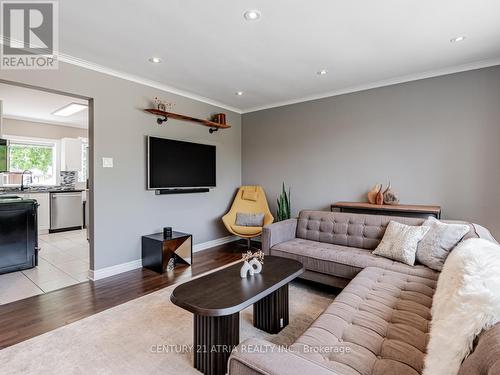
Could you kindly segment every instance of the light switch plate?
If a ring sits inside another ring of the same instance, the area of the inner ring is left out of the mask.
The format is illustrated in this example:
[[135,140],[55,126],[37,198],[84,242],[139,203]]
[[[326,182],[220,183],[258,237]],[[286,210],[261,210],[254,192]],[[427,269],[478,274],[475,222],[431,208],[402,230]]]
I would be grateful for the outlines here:
[[103,168],[113,168],[113,158],[109,157],[104,157],[103,156],[102,161]]

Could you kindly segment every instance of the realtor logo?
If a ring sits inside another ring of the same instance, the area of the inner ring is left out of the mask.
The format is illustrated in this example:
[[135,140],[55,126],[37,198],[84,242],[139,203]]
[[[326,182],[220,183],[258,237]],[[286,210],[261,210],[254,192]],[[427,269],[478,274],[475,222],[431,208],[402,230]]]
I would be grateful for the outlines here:
[[2,41],[0,69],[57,69],[58,65],[57,55],[58,51],[58,1],[6,1],[1,1],[1,18]]

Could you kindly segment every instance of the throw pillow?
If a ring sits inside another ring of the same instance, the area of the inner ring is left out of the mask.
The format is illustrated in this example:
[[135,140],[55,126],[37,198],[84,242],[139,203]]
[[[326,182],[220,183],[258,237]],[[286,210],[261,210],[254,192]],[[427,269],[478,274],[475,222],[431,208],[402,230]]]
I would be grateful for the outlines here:
[[264,213],[256,213],[252,214],[246,213],[236,213],[236,220],[235,224],[241,226],[246,226],[261,227],[263,226],[264,218]]
[[256,190],[250,189],[244,189],[242,195],[242,199],[252,201],[257,201],[258,197],[258,193]]
[[434,270],[441,271],[445,261],[450,252],[457,244],[469,231],[469,225],[465,224],[449,224],[443,223],[433,217],[429,217],[422,225],[427,226],[430,228],[428,232],[419,244],[417,249],[416,258],[418,262],[425,265]]
[[388,225],[381,241],[377,247],[373,252],[373,254],[382,256],[391,259],[405,263],[412,266],[415,264],[416,252],[418,244],[429,230],[429,227],[421,226],[411,226],[400,223],[391,220]]

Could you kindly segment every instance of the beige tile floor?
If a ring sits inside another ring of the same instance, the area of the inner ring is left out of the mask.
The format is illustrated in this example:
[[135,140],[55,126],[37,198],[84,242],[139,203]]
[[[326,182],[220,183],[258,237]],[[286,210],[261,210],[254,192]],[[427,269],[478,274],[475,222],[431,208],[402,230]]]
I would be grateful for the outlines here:
[[51,291],[82,282],[87,280],[89,265],[89,248],[85,230],[79,230],[43,235],[39,235],[39,245],[41,249],[39,253],[39,265],[32,269],[0,275],[0,305]]

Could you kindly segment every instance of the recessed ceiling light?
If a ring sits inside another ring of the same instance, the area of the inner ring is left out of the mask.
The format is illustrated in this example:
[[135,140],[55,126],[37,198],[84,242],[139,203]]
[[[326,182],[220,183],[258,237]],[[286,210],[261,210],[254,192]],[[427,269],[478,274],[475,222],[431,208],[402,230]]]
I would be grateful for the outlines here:
[[238,96],[242,96],[243,94],[243,92],[242,91],[238,91],[234,94]]
[[317,75],[323,76],[324,75],[328,74],[328,71],[326,69],[322,69],[322,70],[317,71]]
[[162,59],[161,61],[161,58],[157,57],[152,57],[148,59],[150,61],[148,62],[155,63],[161,63]]
[[450,39],[450,42],[454,43],[456,42],[460,42],[466,39],[466,37],[464,36],[460,36]]
[[245,20],[250,21],[254,21],[258,20],[261,16],[261,15],[260,11],[256,10],[247,10],[244,14],[244,16]]
[[86,109],[87,109],[87,105],[78,103],[71,103],[53,112],[52,114],[57,116],[61,116],[68,117]]

